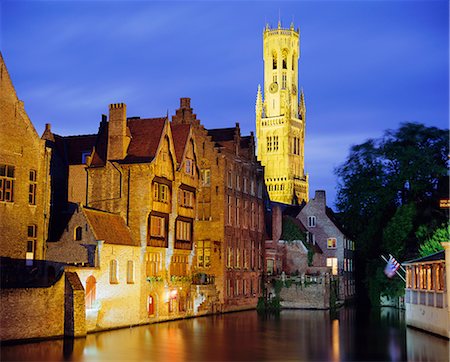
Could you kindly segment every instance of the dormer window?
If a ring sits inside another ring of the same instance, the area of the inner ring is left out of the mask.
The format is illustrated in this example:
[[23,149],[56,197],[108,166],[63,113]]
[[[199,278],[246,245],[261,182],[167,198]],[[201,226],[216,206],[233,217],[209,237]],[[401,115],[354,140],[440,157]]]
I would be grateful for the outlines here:
[[193,160],[189,159],[186,159],[185,164],[185,173],[190,175],[194,175],[194,164]]

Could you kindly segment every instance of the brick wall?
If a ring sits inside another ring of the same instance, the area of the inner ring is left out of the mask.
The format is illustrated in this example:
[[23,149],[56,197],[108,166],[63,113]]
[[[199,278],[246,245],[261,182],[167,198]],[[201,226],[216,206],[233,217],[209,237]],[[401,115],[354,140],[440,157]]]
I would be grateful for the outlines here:
[[38,338],[45,338],[57,336],[62,336],[64,332],[64,312],[65,279],[64,274],[53,286],[46,288],[21,288],[1,289],[0,294],[0,319],[1,323],[0,334],[0,340],[4,341],[8,340]]

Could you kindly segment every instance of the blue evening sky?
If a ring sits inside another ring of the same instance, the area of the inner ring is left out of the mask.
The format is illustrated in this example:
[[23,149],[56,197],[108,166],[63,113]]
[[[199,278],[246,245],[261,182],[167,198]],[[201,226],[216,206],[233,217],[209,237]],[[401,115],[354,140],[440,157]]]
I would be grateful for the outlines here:
[[266,22],[275,28],[280,14],[283,27],[288,27],[293,20],[301,32],[301,56],[299,64],[299,86],[304,88],[307,110],[306,169],[310,177],[310,196],[317,189],[326,189],[330,207],[334,204],[336,180],[332,170],[346,159],[350,145],[363,143],[368,138],[381,136],[384,130],[397,128],[401,122],[412,121],[442,128],[448,128],[449,105],[449,6],[446,0],[412,1],[127,1],[40,1],[2,0],[0,4],[1,20],[0,47],[18,94],[39,134],[43,132],[45,123],[51,123],[53,132],[63,135],[96,133],[102,113],[108,113],[108,103],[126,102],[129,116],[153,117],[173,114],[178,107],[180,97],[190,97],[193,108],[206,128],[229,127],[240,121],[242,133],[246,134],[255,129],[254,110],[257,86],[263,83],[262,31]]

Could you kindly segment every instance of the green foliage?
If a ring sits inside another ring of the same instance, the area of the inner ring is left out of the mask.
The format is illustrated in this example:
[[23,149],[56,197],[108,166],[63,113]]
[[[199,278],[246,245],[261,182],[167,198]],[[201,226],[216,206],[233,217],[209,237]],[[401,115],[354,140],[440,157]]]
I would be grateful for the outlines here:
[[281,239],[288,241],[300,240],[305,241],[306,239],[306,234],[300,230],[300,229],[290,217],[283,217],[282,224],[282,232]]
[[408,204],[399,207],[396,211],[394,215],[389,221],[383,231],[383,249],[394,255],[403,255],[403,254],[407,240],[413,229],[413,224],[416,213],[416,209],[414,204]]
[[393,297],[397,296],[401,289],[398,278],[388,279],[382,273],[384,266],[380,259],[380,253],[391,253],[400,261],[418,254],[418,238],[431,235],[429,230],[447,220],[446,214],[437,207],[441,183],[447,176],[449,145],[448,131],[415,123],[405,123],[397,130],[386,131],[382,138],[369,140],[362,144],[353,146],[347,159],[335,172],[338,177],[338,189],[336,205],[340,214],[340,218],[357,246],[358,267],[356,276],[362,277],[367,293],[374,302],[382,294]]
[[441,242],[450,242],[450,223],[444,224],[439,228],[435,230],[431,237],[427,238],[419,247],[419,254],[423,257],[437,252],[443,250]]

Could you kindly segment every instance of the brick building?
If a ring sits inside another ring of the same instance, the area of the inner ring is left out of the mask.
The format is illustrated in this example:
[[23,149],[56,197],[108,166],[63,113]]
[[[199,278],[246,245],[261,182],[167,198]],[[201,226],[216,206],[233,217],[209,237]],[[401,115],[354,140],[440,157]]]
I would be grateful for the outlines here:
[[263,270],[264,240],[264,207],[263,200],[264,180],[263,169],[255,156],[255,144],[253,135],[243,137],[240,133],[239,124],[232,128],[206,130],[200,123],[190,106],[190,98],[181,98],[180,107],[172,119],[172,123],[176,125],[189,124],[193,126],[195,143],[197,147],[198,162],[201,178],[198,196],[198,220],[196,226],[196,253],[195,272],[214,282],[217,289],[220,306],[225,311],[255,307],[261,292],[261,281]]
[[45,142],[39,137],[24,108],[23,102],[18,99],[3,58],[0,53],[0,230],[2,237],[2,241],[0,245],[0,255],[20,259],[45,259],[45,242],[47,238],[50,198],[50,188],[49,165],[51,151],[45,146]]

